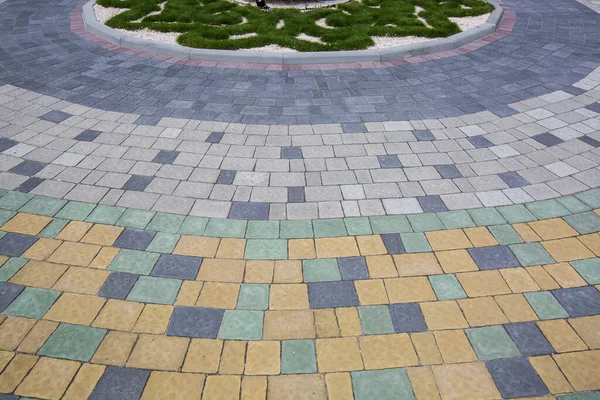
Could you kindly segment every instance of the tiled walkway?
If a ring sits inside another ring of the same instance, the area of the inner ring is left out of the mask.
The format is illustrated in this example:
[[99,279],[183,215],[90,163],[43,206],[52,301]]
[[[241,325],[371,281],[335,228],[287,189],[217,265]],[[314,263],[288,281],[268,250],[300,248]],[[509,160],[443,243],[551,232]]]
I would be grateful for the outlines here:
[[574,0],[507,1],[504,30],[492,39],[454,53],[384,65],[337,65],[272,69],[249,65],[199,65],[111,46],[82,33],[78,1],[7,0],[0,5],[0,400],[9,399],[197,399],[446,400],[532,398],[571,400],[600,400],[600,14]]

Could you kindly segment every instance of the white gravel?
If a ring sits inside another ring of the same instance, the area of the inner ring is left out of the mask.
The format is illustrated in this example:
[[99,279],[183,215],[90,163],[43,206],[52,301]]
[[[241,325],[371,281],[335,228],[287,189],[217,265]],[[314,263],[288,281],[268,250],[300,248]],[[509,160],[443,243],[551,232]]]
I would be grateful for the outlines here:
[[411,44],[423,42],[430,40],[429,38],[411,36],[401,37],[374,36],[373,36],[372,39],[374,41],[374,45],[368,48],[369,50],[374,49],[382,49]]
[[143,19],[147,17],[160,14],[164,9],[167,2],[166,0],[159,4],[160,11],[153,11],[142,17],[137,20],[131,22],[137,23],[142,22]]
[[[310,1],[300,1],[296,0],[288,2],[275,2],[267,0],[267,5],[271,8],[294,8],[302,10],[307,10],[326,7],[348,2],[351,0],[332,0]],[[245,5],[256,5],[255,0],[229,0],[229,1],[240,4]]]
[[237,35],[233,35],[229,36],[229,38],[235,40],[239,39],[243,39],[257,36],[257,33],[253,32],[244,34]]
[[283,20],[279,20],[277,24],[276,25],[276,29],[282,29],[285,25],[285,21]]
[[297,52],[296,50],[279,46],[280,45],[275,45],[271,44],[273,45],[269,45],[261,47],[251,48],[247,49],[243,49],[243,51],[260,52],[275,52],[288,53]]
[[334,29],[336,28],[328,25],[327,26],[326,19],[327,18],[322,18],[320,19],[315,21],[315,23],[316,25],[326,29]]
[[128,30],[118,29],[117,30],[127,35],[139,38],[143,38],[148,39],[159,41],[171,44],[177,44],[177,38],[182,34],[177,32],[161,32],[148,30],[146,27],[142,29],[133,31]]
[[119,8],[105,7],[95,4],[94,4],[93,8],[95,13],[96,19],[102,23],[106,23],[110,19],[115,16],[123,12],[129,10],[124,8]]
[[307,41],[320,44],[326,44],[318,37],[311,36],[304,33],[301,33],[295,37],[296,39],[301,40]]

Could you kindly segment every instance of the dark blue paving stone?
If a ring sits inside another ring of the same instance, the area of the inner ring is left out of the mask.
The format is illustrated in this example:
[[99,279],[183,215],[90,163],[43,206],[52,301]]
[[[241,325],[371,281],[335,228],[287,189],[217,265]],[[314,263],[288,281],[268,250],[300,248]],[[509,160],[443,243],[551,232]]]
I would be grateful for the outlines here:
[[120,272],[111,272],[104,284],[99,292],[99,296],[108,298],[119,299],[125,299],[138,279],[138,275]]
[[139,125],[156,126],[160,120],[163,118],[159,116],[145,115],[141,115],[135,122],[135,124]]
[[18,396],[14,395],[4,394],[0,394],[0,400],[19,400],[20,398]]
[[588,136],[583,136],[579,138],[579,140],[595,148],[596,148],[600,147],[600,141],[599,141]]
[[207,138],[205,141],[209,143],[220,143],[224,135],[224,133],[222,132],[212,132]]
[[48,164],[40,162],[30,160],[26,160],[18,165],[10,169],[9,172],[21,175],[28,176],[32,176],[36,174],[44,168]]
[[475,148],[485,148],[493,146],[493,145],[494,144],[484,137],[480,135],[476,136],[466,138]]
[[154,237],[156,233],[152,231],[143,230],[131,228],[126,228],[119,236],[113,245],[115,247],[136,250],[145,250],[150,243]]
[[530,184],[529,183],[529,182],[516,172],[502,172],[504,173],[499,173],[498,175],[508,186],[512,188],[525,186]]
[[31,177],[26,181],[19,186],[16,190],[23,193],[28,193],[44,181],[44,179],[36,177]]
[[467,250],[481,270],[485,270],[516,267],[522,266],[521,264],[508,246],[501,246],[482,247],[469,249]]
[[202,262],[202,258],[176,255],[162,254],[159,258],[155,265],[151,275],[156,276],[173,278],[190,280],[194,280],[196,278],[199,269]]
[[550,354],[554,353],[554,349],[534,322],[525,322],[523,323],[509,324],[505,326],[509,334],[523,356],[533,356],[537,355]]
[[533,368],[528,360],[519,356],[518,358],[488,361],[486,365],[491,375],[503,398],[513,398],[537,396],[548,394],[548,389]]
[[284,159],[302,159],[303,157],[302,151],[300,147],[296,146],[287,146],[281,148],[281,158]]
[[269,214],[270,205],[267,203],[234,202],[233,202],[229,214],[229,218],[233,219],[256,220],[268,220]]
[[396,254],[405,253],[405,249],[399,234],[392,233],[390,234],[381,234],[382,239],[384,243],[389,254]]
[[63,122],[65,120],[71,117],[72,115],[61,111],[55,110],[53,110],[39,117],[39,118],[43,120],[52,122],[57,123]]
[[164,164],[172,164],[179,154],[179,152],[177,151],[160,150],[158,154],[156,155],[152,161],[152,162]]
[[369,275],[367,266],[365,258],[361,256],[355,257],[342,257],[338,258],[338,265],[342,279],[345,280],[356,280],[369,279]]
[[550,147],[564,142],[563,140],[550,133],[546,132],[548,133],[544,133],[533,136],[532,139],[533,139],[542,144],[548,147]]
[[597,113],[600,113],[600,103],[597,102],[586,106],[587,109]]
[[343,123],[341,124],[343,132],[346,133],[362,133],[367,132],[366,126],[362,123],[358,122],[346,122],[348,123]]
[[463,176],[455,165],[449,164],[445,165],[436,165],[434,166],[435,168],[442,178],[447,179],[461,178]]
[[353,281],[336,281],[334,282],[323,282],[309,283],[308,286],[310,309],[343,307],[358,306],[359,304],[358,298]]
[[417,130],[412,132],[415,137],[418,141],[431,141],[435,140],[435,136],[433,134],[430,130]]
[[167,331],[167,335],[172,336],[177,336],[199,338],[209,338],[216,339],[224,313],[224,309],[217,309],[197,307],[175,307]]
[[588,286],[584,287],[563,289],[556,290],[552,292],[558,301],[569,314],[572,317],[577,317],[597,315],[600,314],[600,293],[594,286]]
[[402,166],[400,160],[399,160],[397,155],[378,155],[377,158],[382,169],[383,168],[401,168]]
[[418,196],[417,199],[422,208],[424,212],[439,212],[448,211],[448,208],[438,195],[429,195],[427,196]]
[[17,144],[20,142],[14,141],[14,140],[2,137],[0,137],[0,152],[2,152],[13,147]]
[[217,184],[229,185],[233,184],[236,175],[236,171],[230,170],[221,170],[217,181]]
[[0,254],[10,256],[16,257],[20,256],[32,245],[38,240],[35,236],[25,235],[17,233],[9,233],[4,236],[0,240]]
[[140,369],[108,366],[89,398],[91,400],[134,400],[140,398],[147,381],[150,375],[150,371]]
[[291,203],[301,203],[305,202],[305,192],[304,187],[288,187],[288,202]]
[[0,312],[3,312],[13,301],[21,292],[25,288],[22,286],[8,283],[0,282]]
[[74,140],[89,142],[91,142],[97,138],[102,132],[94,130],[85,130],[74,138]]
[[126,184],[121,188],[125,190],[140,191],[144,191],[148,185],[152,182],[153,178],[152,176],[134,175],[126,182]]
[[395,333],[405,332],[423,332],[428,330],[422,313],[418,303],[407,303],[403,304],[390,304],[390,311]]
[[568,93],[576,96],[586,92],[586,90],[577,87],[571,86],[566,86],[568,87],[564,87],[562,90]]

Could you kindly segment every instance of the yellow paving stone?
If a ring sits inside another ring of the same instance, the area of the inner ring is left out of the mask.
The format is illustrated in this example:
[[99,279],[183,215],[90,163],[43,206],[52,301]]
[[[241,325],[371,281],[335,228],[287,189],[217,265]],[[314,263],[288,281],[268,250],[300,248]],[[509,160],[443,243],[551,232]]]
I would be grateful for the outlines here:
[[387,296],[386,290],[382,279],[373,279],[371,280],[358,280],[354,281],[355,286],[358,296],[361,305],[371,305],[388,304],[389,302]]
[[75,267],[70,267],[61,277],[54,286],[53,289],[61,291],[81,293],[84,294],[97,294],[110,274],[108,271],[96,269]]
[[30,235],[37,235],[52,221],[51,217],[37,215],[24,213],[18,213],[1,227],[1,230],[8,232],[12,232]]
[[413,367],[406,370],[416,398],[416,400],[434,400],[440,398],[431,367]]
[[191,340],[191,343],[184,362],[182,370],[184,372],[216,373],[218,371],[221,354],[223,347],[223,341],[215,339],[206,339],[196,338]]
[[522,294],[510,294],[508,295],[496,296],[495,299],[499,306],[510,321],[514,323],[518,322],[533,321],[538,319],[536,314]]
[[448,330],[444,331],[439,331],[434,333],[437,345],[445,363],[454,363],[476,361],[477,357],[464,331],[460,330]]
[[469,254],[466,250],[452,250],[437,252],[435,254],[442,268],[445,273],[451,273],[472,271],[476,271],[479,269]]
[[44,288],[48,289],[51,288],[67,269],[68,266],[40,261],[29,261],[26,265],[19,270],[10,280],[9,282],[22,285],[40,288]]
[[243,259],[246,242],[246,239],[232,238],[223,238],[221,241],[217,251],[216,258],[232,259]]
[[316,258],[316,251],[315,244],[313,239],[289,239],[288,242],[288,258],[291,260],[296,260],[311,259]]
[[334,309],[320,309],[318,310],[314,310],[315,325],[316,335],[319,338],[323,338],[336,337],[340,336],[340,333]]
[[88,243],[105,246],[111,246],[117,239],[120,235],[124,229],[123,227],[100,224],[95,224],[85,235],[80,241],[84,243]]
[[492,246],[499,245],[497,241],[489,231],[486,227],[473,227],[471,228],[465,228],[464,231],[470,241],[474,247],[481,247]]
[[380,235],[367,235],[365,236],[357,236],[356,238],[359,248],[360,254],[364,256],[369,255],[380,255],[387,254],[387,250]]
[[38,351],[58,326],[58,323],[52,321],[38,320],[34,327],[33,327],[25,337],[20,344],[17,349],[18,352],[21,352],[33,354],[37,353]]
[[246,349],[246,342],[242,341],[225,341],[222,353],[219,369],[219,374],[241,374],[244,372]]
[[46,260],[60,245],[63,241],[53,239],[45,238],[40,238],[29,248],[22,254],[22,258],[37,260]]
[[263,338],[267,340],[302,339],[312,339],[316,337],[313,311],[309,310],[284,310],[280,311],[274,310],[269,310],[265,312]]
[[427,325],[430,330],[438,330],[464,328],[469,327],[458,305],[455,301],[439,301],[435,302],[429,302],[420,304]]
[[546,355],[528,358],[531,364],[548,388],[550,392],[554,394],[571,392],[573,389],[550,355]]
[[2,255],[0,255],[0,266],[4,265],[5,262],[8,261],[9,257]]
[[430,245],[434,251],[464,249],[473,247],[471,243],[463,231],[459,229],[450,229],[452,230],[429,231],[425,233]]
[[104,304],[105,299],[99,297],[70,293],[63,293],[59,298],[45,315],[45,319],[61,322],[66,322],[81,325],[90,325]]
[[596,390],[600,389],[600,371],[597,366],[600,365],[600,350],[594,350],[590,351],[562,354],[558,354],[554,355],[554,359],[568,380],[576,391]]
[[434,366],[433,371],[441,395],[444,400],[464,400],[471,399],[484,400],[499,399],[501,397],[488,371],[483,363],[468,363],[466,364],[449,364]]
[[36,323],[36,320],[26,318],[9,316],[0,326],[0,350],[15,350],[30,331]]
[[183,281],[175,303],[176,306],[187,306],[191,307],[195,305],[198,299],[203,283],[196,281]]
[[141,334],[125,366],[129,367],[156,370],[178,370],[183,363],[190,339],[181,337],[177,337],[150,335]]
[[142,395],[141,400],[162,400],[166,399],[189,400],[200,400],[201,395],[204,384],[205,376],[201,374],[194,374],[175,372],[167,372],[153,371],[149,378]]
[[437,299],[428,279],[425,277],[407,277],[403,278],[393,278],[384,280],[390,302],[393,303],[407,303],[428,301]]
[[557,353],[582,350],[586,350],[587,346],[585,344],[571,327],[565,320],[549,320],[547,321],[537,321],[538,325],[541,330]]
[[542,240],[532,228],[526,223],[520,223],[516,224],[511,225],[515,230],[521,237],[526,243],[537,242]]
[[437,347],[434,336],[431,332],[417,332],[409,334],[410,336],[420,361],[424,365],[441,364],[442,360],[441,355]]
[[319,372],[340,372],[362,370],[363,364],[357,340],[354,338],[332,338],[328,339],[316,339],[316,345],[317,359]]
[[93,363],[119,366],[123,366],[126,362],[138,337],[137,334],[126,332],[110,331],[103,339],[92,359]]
[[265,400],[267,395],[267,378],[263,376],[244,376],[242,380],[241,400]]
[[364,362],[365,369],[382,369],[402,367],[418,365],[419,360],[407,333],[401,333],[400,334],[384,335],[375,335],[363,336],[359,338],[360,347]]
[[173,310],[173,306],[150,304],[146,304],[140,316],[133,329],[134,332],[147,333],[162,334],[165,332]]
[[92,226],[93,224],[88,222],[78,221],[71,221],[57,234],[55,238],[61,240],[72,241],[76,242],[80,241]]
[[434,254],[432,253],[410,253],[406,254],[398,254],[393,256],[394,261],[399,275],[400,277],[442,274],[443,272]]
[[109,299],[91,326],[115,330],[126,331],[130,331],[133,327],[144,307],[143,303],[113,299]]
[[225,376],[213,375],[206,378],[205,388],[203,393],[202,400],[239,400],[241,379],[241,376]]
[[325,258],[344,257],[359,256],[360,254],[355,238],[351,236],[347,237],[323,238],[315,238],[315,243],[317,255],[318,258]]
[[561,287],[566,288],[585,286],[588,284],[586,282],[569,263],[560,263],[558,264],[547,265],[543,267],[555,280]]
[[15,353],[8,351],[0,350],[0,371],[1,373],[15,355]]
[[329,400],[345,400],[353,398],[353,391],[350,373],[344,372],[334,373],[325,374],[325,378],[326,382],[328,397]]
[[0,393],[12,393],[33,367],[39,358],[33,355],[21,354],[16,354],[12,359],[8,365],[0,375]]
[[240,288],[240,284],[233,283],[211,282],[206,282],[203,286],[196,306],[215,308],[228,309],[235,309],[237,304],[237,300]]
[[247,260],[246,263],[245,272],[245,276],[244,281],[247,283],[269,283],[273,282],[274,266],[274,262],[270,260]]
[[539,287],[543,290],[552,290],[560,288],[560,286],[547,272],[543,267],[539,266],[534,266],[526,268],[528,273],[536,282]]
[[245,373],[247,375],[278,375],[280,371],[281,360],[280,343],[279,341],[248,341]]
[[578,235],[577,231],[573,229],[570,225],[560,218],[553,218],[549,219],[534,221],[527,224],[544,240],[549,240],[570,237]]
[[99,269],[106,269],[119,252],[119,248],[107,247],[103,247],[98,254],[90,264],[89,267]]
[[579,236],[578,239],[579,240],[587,247],[597,256],[600,256],[600,234],[596,233],[592,234],[590,234]]
[[4,323],[4,321],[7,317],[6,315],[0,314],[0,325],[3,321]]
[[87,399],[91,393],[105,370],[104,366],[89,364],[83,364],[68,389],[62,400],[72,400]]
[[576,238],[566,238],[568,239],[551,240],[553,241],[542,242],[542,244],[551,256],[558,262],[579,260],[594,257],[594,254]]
[[184,235],[180,237],[180,238],[172,254],[193,256],[210,258],[214,258],[221,239],[210,237],[188,236]]
[[367,266],[369,273],[370,279],[380,278],[397,277],[398,273],[392,258],[390,255],[380,255],[378,256],[367,256],[366,259]]
[[518,268],[511,268],[499,269],[500,273],[508,285],[510,289],[513,293],[519,293],[535,291],[539,291],[540,289],[533,278],[528,274],[525,268],[520,267]]
[[600,315],[593,315],[595,316],[590,316],[578,318],[572,318],[568,320],[570,324],[576,332],[583,340],[590,349],[600,349]]
[[85,267],[91,263],[99,251],[101,247],[97,245],[71,242],[63,242],[56,251],[52,254],[48,260],[54,263],[65,264]]
[[300,260],[276,260],[274,266],[274,272],[273,283],[303,283],[303,277],[302,264]]
[[34,397],[59,400],[64,393],[79,368],[80,364],[74,361],[49,358],[41,358],[23,381],[18,387],[15,393],[21,396]]
[[268,376],[268,400],[327,400],[325,382],[323,376],[315,374],[303,374],[301,375],[290,375]]
[[491,270],[487,271],[481,271],[460,273],[456,275],[466,293],[470,297],[475,297],[505,294],[511,293],[510,289],[500,274],[499,270]]
[[231,282],[241,283],[243,280],[245,265],[244,260],[218,259],[204,259],[196,279],[202,281]]
[[481,297],[483,298],[464,299],[458,300],[459,306],[460,306],[467,321],[471,327],[476,327],[483,326],[504,324],[509,322],[507,318],[492,297]]
[[335,309],[337,319],[340,329],[341,335],[345,337],[348,336],[355,336],[362,335],[362,330],[360,321],[358,313],[356,308],[350,307],[346,307],[344,308],[339,308]]
[[274,310],[278,310],[309,309],[308,288],[306,284],[270,284],[269,309]]

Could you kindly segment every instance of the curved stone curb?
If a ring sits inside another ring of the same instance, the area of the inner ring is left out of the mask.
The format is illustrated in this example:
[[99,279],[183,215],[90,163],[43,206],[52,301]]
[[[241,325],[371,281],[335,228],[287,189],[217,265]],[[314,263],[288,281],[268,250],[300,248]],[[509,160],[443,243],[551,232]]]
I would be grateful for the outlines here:
[[430,54],[438,52],[455,50],[471,42],[485,37],[495,32],[502,19],[504,11],[495,0],[486,0],[496,8],[489,17],[486,23],[446,38],[432,40],[425,42],[385,49],[349,51],[279,53],[272,52],[260,53],[245,51],[198,49],[141,38],[132,37],[97,21],[94,13],[93,6],[96,1],[92,0],[83,5],[83,19],[86,29],[90,32],[117,45],[132,49],[151,52],[189,60],[200,60],[268,64],[300,64],[364,62],[383,62]]

